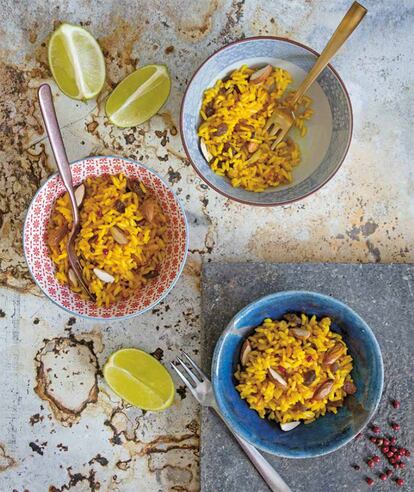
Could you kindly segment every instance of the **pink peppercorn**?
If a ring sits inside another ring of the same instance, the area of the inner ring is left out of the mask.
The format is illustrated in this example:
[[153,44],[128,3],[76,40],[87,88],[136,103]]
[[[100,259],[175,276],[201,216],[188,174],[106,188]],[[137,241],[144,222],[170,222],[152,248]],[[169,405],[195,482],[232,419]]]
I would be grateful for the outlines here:
[[395,451],[396,453],[398,449],[394,446],[392,446],[391,445],[390,450],[395,453]]
[[376,455],[372,457],[372,461],[374,461],[376,463],[380,463],[381,460],[379,456]]
[[398,464],[399,468],[403,469],[404,467],[405,469],[406,463],[402,462],[401,462]]
[[381,449],[381,451],[385,454],[387,454],[389,451],[389,447],[387,446],[383,446]]
[[386,470],[386,474],[388,477],[392,476],[393,472],[392,470],[388,469]]
[[370,441],[375,444],[379,443],[378,442],[377,438],[374,437],[370,437]]
[[400,407],[400,402],[398,400],[394,400],[392,401],[392,405],[395,409],[399,409]]
[[103,249],[103,251],[102,251],[105,256],[108,255],[109,251],[108,249]]
[[392,423],[391,427],[392,427],[393,430],[398,431],[400,430],[400,425],[397,423]]
[[374,425],[373,427],[372,425],[372,431],[376,434],[380,433],[380,429],[381,430],[379,426]]
[[406,457],[410,457],[411,455],[410,451],[406,449],[405,450],[405,455]]
[[372,478],[368,477],[366,477],[366,481],[369,486],[372,486],[374,484],[374,480]]
[[383,481],[387,480],[388,477],[387,476],[385,473],[381,473],[383,474],[380,474],[379,478]]
[[394,455],[395,454],[391,451],[390,451],[385,455],[389,458],[392,458]]
[[383,440],[383,444],[384,446],[388,446],[390,445],[390,441],[386,439]]
[[396,484],[399,486],[403,486],[405,482],[404,483],[404,479],[400,478],[397,478],[396,480]]
[[375,465],[374,461],[370,459],[371,460],[368,460],[367,464],[369,467],[370,468],[374,468],[375,466]]
[[402,457],[402,455],[398,453],[397,453],[395,454],[394,455],[395,459],[399,461]]
[[390,440],[390,443],[393,445],[395,445],[397,441],[396,437],[392,437]]

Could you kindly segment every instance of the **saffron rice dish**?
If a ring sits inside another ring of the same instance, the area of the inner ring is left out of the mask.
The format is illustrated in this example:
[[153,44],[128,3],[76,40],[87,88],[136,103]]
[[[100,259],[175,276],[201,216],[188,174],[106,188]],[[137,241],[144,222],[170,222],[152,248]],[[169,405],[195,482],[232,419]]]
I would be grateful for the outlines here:
[[241,360],[234,377],[238,383],[236,387],[241,397],[246,400],[250,408],[256,411],[260,417],[275,420],[281,424],[282,430],[289,430],[302,422],[309,423],[329,412],[337,413],[347,395],[355,393],[357,389],[353,382],[351,374],[353,361],[341,336],[331,330],[331,319],[326,317],[319,320],[314,316],[287,314],[283,320],[277,321],[266,319],[243,344],[241,352]]
[[[142,287],[159,274],[160,265],[165,256],[167,229],[168,221],[155,197],[147,190],[142,182],[128,179],[122,174],[87,178],[75,191],[76,198],[80,211],[80,230],[75,241],[75,251],[79,259],[85,280],[98,306],[108,306],[117,301],[129,297],[133,292]],[[68,192],[55,201],[48,226],[47,241],[51,258],[56,267],[56,277],[58,281],[69,286],[71,290],[86,298],[69,264],[66,246],[72,223],[72,213]]]
[[[293,168],[299,164],[301,160],[299,145],[289,136],[272,151],[271,146],[276,137],[268,134],[264,129],[266,122],[271,115],[274,109],[286,109],[294,92],[287,89],[293,80],[289,72],[279,67],[267,66],[260,70],[255,71],[244,65],[222,80],[218,80],[215,85],[204,92],[200,114],[202,121],[198,130],[201,151],[214,172],[222,176],[226,176],[234,187],[241,187],[253,192],[262,192],[269,188],[291,183]],[[310,119],[313,112],[310,107],[312,102],[309,97],[303,96],[294,108],[296,117],[294,124],[302,137],[306,135],[305,121]]]

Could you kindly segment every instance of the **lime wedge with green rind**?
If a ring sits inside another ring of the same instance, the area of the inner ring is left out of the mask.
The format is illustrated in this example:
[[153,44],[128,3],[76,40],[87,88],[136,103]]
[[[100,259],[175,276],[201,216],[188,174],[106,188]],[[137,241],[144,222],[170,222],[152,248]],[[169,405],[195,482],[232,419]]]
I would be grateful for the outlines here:
[[154,116],[164,104],[168,98],[170,92],[171,84],[170,77],[166,66],[162,65],[147,65],[135,71],[122,80],[110,95],[107,100],[105,110],[110,121],[114,124],[120,127],[131,127],[139,125]]

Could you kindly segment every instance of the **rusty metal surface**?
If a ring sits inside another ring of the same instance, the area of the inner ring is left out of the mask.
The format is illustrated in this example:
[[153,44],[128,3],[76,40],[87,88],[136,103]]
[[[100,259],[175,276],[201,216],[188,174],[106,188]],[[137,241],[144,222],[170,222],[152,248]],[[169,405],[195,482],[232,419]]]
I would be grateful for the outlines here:
[[[199,489],[198,466],[199,409],[180,387],[173,408],[161,414],[146,414],[124,405],[106,387],[99,371],[109,353],[122,346],[139,346],[169,362],[183,345],[197,358],[199,347],[199,276],[201,261],[224,260],[375,262],[413,262],[413,172],[410,140],[413,115],[414,57],[413,2],[365,1],[370,14],[334,62],[350,93],[354,110],[354,137],[348,157],[336,177],[318,193],[296,204],[274,209],[257,209],[230,202],[207,188],[195,174],[185,158],[178,130],[179,106],[186,85],[195,68],[216,49],[240,37],[263,34],[288,36],[320,50],[350,2],[343,0],[220,1],[156,0],[95,2],[84,0],[18,1],[0,0],[0,158],[0,281],[1,286],[0,370],[0,490],[107,490],[122,491],[195,490]],[[107,67],[107,83],[98,100],[85,103],[69,100],[53,86],[58,114],[71,161],[92,154],[120,154],[146,163],[167,179],[186,207],[190,224],[190,255],[182,278],[163,304],[133,321],[100,325],[69,317],[43,297],[32,283],[22,256],[22,223],[26,209],[37,188],[55,168],[36,102],[36,89],[43,81],[51,81],[46,58],[46,40],[60,21],[82,23],[98,38],[104,50]],[[150,121],[137,128],[122,130],[107,124],[102,106],[111,88],[138,65],[156,62],[167,63],[172,75],[172,94],[166,106]]]

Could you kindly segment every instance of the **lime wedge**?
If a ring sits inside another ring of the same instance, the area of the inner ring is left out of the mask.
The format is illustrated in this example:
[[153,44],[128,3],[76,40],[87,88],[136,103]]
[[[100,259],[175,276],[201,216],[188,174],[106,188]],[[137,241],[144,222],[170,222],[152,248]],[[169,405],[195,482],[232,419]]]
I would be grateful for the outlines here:
[[169,96],[171,84],[170,77],[167,68],[163,65],[147,65],[135,71],[122,80],[110,95],[106,103],[106,113],[110,121],[114,124],[120,127],[130,127],[139,125],[153,116],[163,105]]
[[52,35],[48,47],[48,56],[50,69],[55,80],[60,89],[69,97],[82,100],[90,99],[96,96],[101,90],[105,81],[105,64],[103,55],[100,46],[90,33],[86,30],[79,26],[68,24],[62,24]]
[[173,381],[170,375],[163,365],[156,359],[145,352],[138,349],[128,348],[116,351],[108,359],[103,369],[103,373],[106,381],[111,388],[116,394],[129,403],[145,410],[158,411],[166,409],[173,403],[175,390]]

